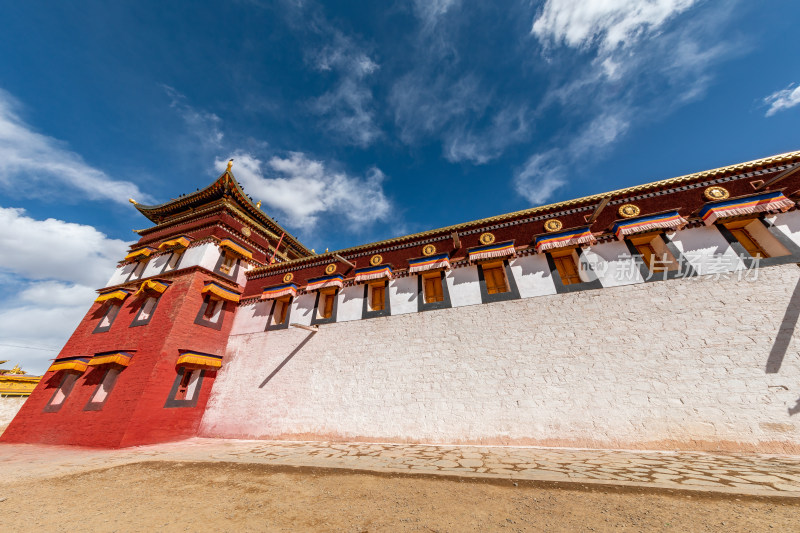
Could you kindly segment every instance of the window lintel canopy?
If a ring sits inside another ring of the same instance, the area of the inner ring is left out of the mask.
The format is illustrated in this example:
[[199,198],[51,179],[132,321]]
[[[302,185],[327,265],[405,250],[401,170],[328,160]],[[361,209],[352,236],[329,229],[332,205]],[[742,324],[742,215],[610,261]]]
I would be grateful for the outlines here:
[[149,246],[136,249],[127,254],[124,259],[125,261],[129,261],[133,260],[137,261],[141,261],[150,257],[153,253],[157,251],[155,248]]
[[230,301],[236,303],[240,302],[240,294],[233,291],[233,290],[226,288],[216,282],[208,281],[205,285],[201,292],[203,294],[208,294],[213,299]]
[[412,274],[427,271],[445,269],[449,270],[451,267],[449,260],[449,254],[445,253],[422,258],[409,260],[409,274]]
[[252,252],[229,239],[225,239],[218,242],[219,247],[227,252],[239,257],[247,259],[252,259]]
[[89,357],[85,356],[70,356],[72,357],[67,357],[56,359],[48,369],[48,371],[73,371],[79,373],[83,373],[88,367]]
[[111,291],[100,294],[95,300],[96,303],[101,303],[109,301],[117,301],[121,302],[125,300],[131,293],[130,291],[121,289],[117,289],[112,291]]
[[325,276],[309,280],[305,290],[308,291],[316,291],[327,288],[332,287],[342,289],[344,282],[344,277],[340,274],[335,274],[333,275]]
[[187,248],[193,239],[186,235],[181,235],[181,236],[162,242],[158,247],[159,250],[163,250],[182,249]]
[[150,279],[152,280],[147,280],[142,283],[137,291],[133,296],[138,296],[143,293],[154,294],[163,294],[170,284],[167,282],[154,279]]
[[516,255],[514,244],[514,240],[511,240],[477,247],[469,249],[468,252],[469,262],[498,258],[512,257]]
[[392,275],[392,269],[390,265],[377,265],[355,270],[354,282],[357,283],[380,279],[391,279]]
[[616,235],[617,239],[622,240],[626,236],[658,229],[681,229],[687,224],[687,220],[681,216],[677,210],[662,213],[647,215],[615,222],[612,228],[612,232]]
[[270,300],[288,296],[295,297],[298,289],[297,285],[293,283],[289,283],[276,286],[264,288],[260,300]]
[[179,350],[179,356],[175,366],[199,369],[218,370],[222,365],[223,356],[211,354],[190,350]]
[[795,202],[788,198],[780,191],[774,191],[706,204],[701,210],[699,214],[705,225],[710,225],[720,219],[757,213],[761,212],[778,211],[784,212],[794,207]]
[[114,364],[125,367],[128,366],[133,355],[132,351],[112,351],[108,352],[103,352],[95,354],[88,362],[88,366],[98,366],[108,364]]
[[541,253],[548,250],[580,245],[585,244],[596,244],[596,239],[588,227],[580,227],[558,232],[550,233],[537,236],[535,240],[535,247],[537,252]]

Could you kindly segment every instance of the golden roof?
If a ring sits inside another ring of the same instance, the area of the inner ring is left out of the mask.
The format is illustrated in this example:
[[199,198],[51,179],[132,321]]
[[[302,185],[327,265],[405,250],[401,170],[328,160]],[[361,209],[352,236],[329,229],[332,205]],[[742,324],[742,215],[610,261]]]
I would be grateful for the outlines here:
[[311,255],[310,251],[291,234],[265,213],[247,196],[229,168],[216,180],[205,188],[179,197],[158,205],[145,205],[132,201],[136,209],[151,221],[158,225],[154,228],[136,231],[140,234],[150,233],[159,227],[192,214],[197,207],[222,199],[234,202],[248,217],[263,227],[266,233],[285,234],[284,243],[292,247],[297,255]]

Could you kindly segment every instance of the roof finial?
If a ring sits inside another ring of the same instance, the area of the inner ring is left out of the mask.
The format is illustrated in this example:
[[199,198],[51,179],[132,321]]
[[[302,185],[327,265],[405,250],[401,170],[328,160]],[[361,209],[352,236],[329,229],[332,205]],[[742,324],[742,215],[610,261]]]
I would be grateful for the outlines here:
[[233,164],[233,158],[231,158],[228,163],[227,166],[227,172],[230,172]]
[[133,198],[129,198],[129,202],[133,204],[133,205],[137,205],[137,200],[136,202]]
[[261,203],[263,203],[259,200],[256,205],[256,207],[260,209],[261,207]]

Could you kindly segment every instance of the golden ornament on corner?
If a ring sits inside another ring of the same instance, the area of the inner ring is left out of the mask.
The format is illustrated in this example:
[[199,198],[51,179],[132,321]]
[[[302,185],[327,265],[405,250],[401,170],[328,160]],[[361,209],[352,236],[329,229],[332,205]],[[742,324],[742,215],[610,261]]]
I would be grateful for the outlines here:
[[437,252],[436,251],[436,246],[432,244],[426,244],[422,249],[422,253],[424,256],[428,256],[432,255]]
[[382,256],[378,254],[371,256],[370,263],[372,266],[376,266],[380,264],[383,260]]
[[618,211],[619,215],[625,218],[630,218],[638,216],[641,212],[639,207],[633,204],[625,204],[620,207]]
[[487,245],[491,244],[495,242],[495,237],[492,233],[486,232],[488,233],[483,233],[480,237],[480,242],[485,245]]
[[293,281],[294,275],[293,277],[293,273],[289,272],[291,273],[286,273],[283,278],[283,282],[286,283]]
[[720,200],[724,200],[730,197],[730,194],[728,190],[722,187],[718,186],[713,186],[705,189],[704,194],[705,198],[709,200],[715,201]]
[[327,265],[325,269],[325,273],[328,274],[332,274],[336,272],[337,266],[335,263],[330,263],[332,264]]
[[244,236],[246,237],[250,237],[252,233],[250,228],[246,226],[244,226],[241,231]]
[[562,229],[563,225],[561,221],[557,219],[550,219],[545,222],[544,226],[545,232],[554,232]]

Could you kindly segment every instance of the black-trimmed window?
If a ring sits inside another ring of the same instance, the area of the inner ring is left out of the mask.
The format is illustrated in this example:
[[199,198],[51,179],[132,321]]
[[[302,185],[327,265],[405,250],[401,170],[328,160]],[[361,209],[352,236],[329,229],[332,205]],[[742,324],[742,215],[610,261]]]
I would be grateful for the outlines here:
[[507,259],[496,261],[488,261],[478,264],[479,282],[481,294],[482,302],[486,303],[516,299],[520,298],[519,292]]
[[100,333],[109,331],[123,304],[116,302],[106,304],[105,312],[92,333]]
[[560,278],[563,285],[569,285],[581,283],[582,281],[577,263],[575,259],[573,249],[558,250],[551,253],[552,258]]
[[598,289],[604,287],[594,271],[591,264],[584,255],[582,247],[556,249],[545,254],[552,281],[558,294],[593,289]]
[[228,254],[223,254],[222,261],[219,268],[220,272],[227,275],[232,275],[232,272],[236,265],[237,259],[235,256]]
[[181,367],[178,368],[176,377],[164,407],[166,408],[183,407],[193,407],[197,404],[202,386],[205,370]]
[[284,297],[273,299],[272,302],[266,329],[267,331],[288,328],[291,312],[292,296],[284,296]]
[[222,251],[213,271],[230,280],[236,280],[241,263],[241,259],[237,255],[223,251]]
[[322,319],[331,319],[333,315],[333,308],[335,305],[336,296],[338,291],[334,290],[327,291],[320,291],[318,296],[319,304],[317,308],[317,318]]
[[74,387],[80,374],[75,372],[63,371],[61,381],[55,392],[54,392],[43,411],[50,413],[59,411],[70,394]]
[[387,285],[383,280],[382,282],[368,284],[368,309],[373,312],[386,310],[386,299]]
[[144,259],[146,260],[137,261],[134,268],[127,277],[126,282],[140,279],[145,269],[150,260]]
[[332,287],[318,290],[316,296],[315,301],[314,314],[311,321],[311,325],[329,323],[335,322],[337,313],[339,288]]
[[222,326],[225,309],[225,301],[217,298],[213,298],[209,295],[205,295],[201,307],[195,319],[195,323],[210,328],[220,330]]
[[389,316],[391,313],[391,303],[389,293],[389,281],[386,279],[380,279],[368,283],[364,283],[364,297],[362,309],[362,318],[372,318],[384,316]]
[[418,311],[424,311],[438,309],[443,309],[452,307],[449,291],[446,281],[445,270],[435,270],[437,271],[424,272],[418,275]]
[[158,302],[160,299],[160,295],[157,296],[153,295],[148,295],[144,297],[142,302],[130,327],[134,327],[147,325],[151,320],[156,310]]
[[629,251],[634,256],[639,256],[641,259],[641,264],[644,268],[641,271],[642,276],[647,280],[653,278],[654,276],[658,279],[667,279],[667,272],[679,270],[680,266],[678,261],[667,245],[661,232],[653,232],[640,235],[632,235],[626,239]]
[[[103,365],[103,368],[98,368],[93,372],[99,372],[102,376],[92,396],[84,408],[84,411],[96,411],[101,410],[108,398],[115,385],[120,373],[122,369],[118,367],[114,366]],[[89,378],[86,380],[88,385]]]
[[[765,222],[762,217],[755,218],[751,216],[714,223],[734,251],[744,263],[747,268],[759,265],[764,266],[768,264],[778,264],[791,259],[792,250],[796,247],[787,239],[781,239],[782,235],[775,230],[770,223]],[[755,263],[764,259],[766,263]]]
[[177,269],[180,262],[184,254],[185,249],[177,249],[172,251],[161,273],[172,271]]
[[431,304],[444,301],[444,292],[443,288],[444,282],[440,272],[432,272],[430,273],[422,274],[423,292],[424,304]]

